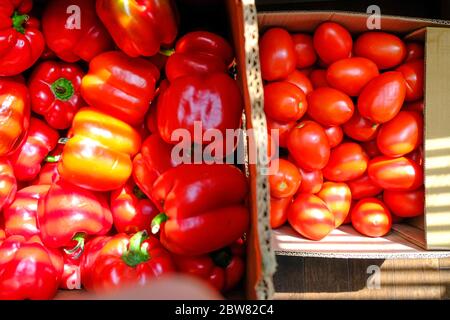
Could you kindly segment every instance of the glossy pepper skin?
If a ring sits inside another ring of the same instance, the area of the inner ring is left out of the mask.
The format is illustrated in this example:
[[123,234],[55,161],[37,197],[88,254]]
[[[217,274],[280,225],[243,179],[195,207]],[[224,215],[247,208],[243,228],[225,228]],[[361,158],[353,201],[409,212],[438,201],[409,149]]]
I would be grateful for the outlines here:
[[24,188],[18,191],[14,200],[9,206],[5,207],[3,212],[5,223],[5,230],[8,235],[21,235],[27,238],[35,235],[39,235],[40,231],[37,222],[37,212],[39,199],[45,197],[51,185],[33,185]]
[[12,166],[10,162],[5,158],[0,158],[0,212],[6,206],[7,206],[14,200],[17,189],[17,181],[14,175],[14,171]]
[[111,51],[99,55],[90,62],[88,74],[83,78],[81,89],[82,95],[85,101],[90,105],[133,126],[137,125],[143,122],[150,103],[155,95],[155,86],[156,82],[159,78],[159,70],[149,61],[142,58],[130,58],[123,53],[118,51]]
[[230,246],[219,250],[206,255],[196,256],[191,257],[187,256],[174,255],[172,256],[178,271],[196,276],[206,281],[217,290],[224,292],[231,290],[239,283],[245,271],[245,263],[243,257],[244,253],[244,249],[241,241],[240,241]]
[[0,246],[0,300],[8,299],[13,300],[30,299],[35,300],[52,299],[56,293],[61,277],[63,266],[63,262],[62,257],[59,251],[46,248],[42,243],[38,236],[34,236],[27,240],[25,237],[17,235],[7,237]]
[[101,191],[107,191],[117,189],[126,183],[132,172],[132,162],[131,157],[138,152],[141,144],[141,139],[137,131],[126,123],[105,114],[92,108],[83,108],[78,111],[74,118],[71,131],[73,135],[68,141],[64,147],[61,159],[58,168],[61,177],[71,183],[90,190]]
[[52,127],[59,130],[69,128],[76,112],[84,103],[81,97],[80,89],[81,85],[81,80],[84,74],[83,70],[78,65],[51,61],[46,61],[35,67],[28,83],[31,99],[31,107],[34,112],[43,116],[48,124]]
[[38,220],[41,232],[41,237],[43,242],[47,247],[54,248],[68,247],[72,245],[74,240],[77,243],[73,251],[82,250],[84,245],[84,241],[87,235],[104,235],[112,228],[112,217],[106,196],[102,194],[93,192],[76,186],[60,179],[50,187],[45,197],[40,199],[38,205]]
[[127,1],[107,0],[96,0],[96,10],[97,14],[111,35],[117,46],[124,52],[131,57],[144,56],[154,56],[159,50],[161,45],[169,45],[175,40],[178,29],[178,19],[176,7],[172,0],[131,0]]
[[[226,129],[237,129],[240,124],[243,107],[243,103],[241,94],[236,82],[227,75],[223,73],[214,73],[203,77],[199,76],[186,76],[175,79],[159,98],[158,103],[157,120],[159,132],[164,141],[168,143],[175,144],[179,141],[172,141],[172,133],[179,128],[187,130],[194,142],[197,141],[207,142],[202,139],[203,134],[211,129],[216,129],[220,131],[225,138]],[[202,127],[201,132],[202,136],[194,135],[194,125],[196,121],[200,122]]]
[[50,127],[44,122],[36,118],[31,118],[27,137],[25,141],[19,149],[15,153],[10,156],[10,161],[13,166],[16,179],[20,181],[31,181],[37,177],[41,169],[41,164],[50,151],[52,151],[57,145],[59,137],[59,133]]
[[3,0],[0,4],[0,72],[0,76],[10,76],[17,75],[29,68],[35,63],[44,51],[45,43],[44,37],[39,30],[39,21],[28,15],[32,8],[32,0]]
[[75,62],[81,59],[85,61],[89,61],[99,54],[113,48],[113,42],[109,34],[95,13],[95,1],[89,0],[51,0],[47,5],[43,14],[42,22],[43,32],[48,47],[62,60],[68,62]]
[[0,78],[0,157],[8,156],[18,148],[26,136],[29,124],[30,112],[30,101],[28,89],[21,81],[14,78]]
[[150,231],[151,220],[160,212],[153,203],[139,188],[131,179],[125,185],[111,193],[110,204],[115,229],[120,233],[133,233],[144,230]]
[[248,192],[247,180],[242,172],[237,168],[231,165],[219,164],[205,165],[207,164],[191,165],[183,164],[164,173],[156,180],[152,192],[153,198],[163,209],[163,214],[158,215],[152,222],[152,233],[160,232],[160,239],[163,246],[173,253],[181,255],[202,255],[222,248],[232,243],[238,239],[247,231],[249,224],[249,214],[244,202]]

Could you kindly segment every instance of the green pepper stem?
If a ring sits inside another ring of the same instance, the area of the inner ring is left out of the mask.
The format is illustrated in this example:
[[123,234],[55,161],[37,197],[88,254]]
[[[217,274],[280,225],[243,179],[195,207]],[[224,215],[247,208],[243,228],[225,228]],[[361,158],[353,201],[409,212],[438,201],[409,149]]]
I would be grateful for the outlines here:
[[58,144],[66,144],[69,140],[69,138],[67,137],[63,137],[58,140]]
[[66,101],[70,100],[73,96],[75,91],[74,87],[71,81],[65,78],[60,78],[51,84],[51,89],[54,95],[57,99],[62,101]]
[[160,230],[160,225],[164,222],[168,220],[168,216],[164,213],[161,213],[154,217],[151,223],[151,228],[152,234],[157,234]]
[[161,48],[159,52],[160,54],[168,57],[175,53],[175,49],[174,48],[168,49]]
[[44,159],[45,161],[46,162],[51,163],[55,163],[60,161],[62,156],[61,155],[58,155],[54,156],[48,156]]
[[130,238],[128,250],[124,252],[122,256],[122,260],[130,267],[134,267],[141,263],[148,261],[150,258],[148,251],[148,244],[143,242],[148,238],[148,233],[144,230],[136,233]]
[[135,196],[139,199],[147,199],[147,197],[145,193],[136,185],[135,185],[133,189],[133,192]]
[[65,254],[71,255],[73,259],[77,259],[80,257],[84,250],[85,240],[86,240],[87,234],[83,232],[78,232],[80,233],[76,233],[72,239],[72,240],[77,242],[77,244],[71,249],[64,249]]
[[21,14],[16,11],[15,11],[12,17],[12,24],[14,29],[22,34],[25,34],[25,29],[23,25],[29,18],[29,16],[25,14]]

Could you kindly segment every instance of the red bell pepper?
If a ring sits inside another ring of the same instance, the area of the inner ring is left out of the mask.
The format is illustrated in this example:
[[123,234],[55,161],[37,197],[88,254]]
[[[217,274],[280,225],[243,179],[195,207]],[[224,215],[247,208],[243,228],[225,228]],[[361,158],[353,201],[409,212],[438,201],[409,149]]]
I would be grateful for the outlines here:
[[43,164],[38,176],[31,184],[34,185],[40,184],[38,185],[45,184],[50,185],[56,182],[60,177],[58,170],[58,162],[60,159],[64,144],[58,143],[57,147],[45,158],[45,163]]
[[47,61],[36,66],[28,82],[31,98],[31,107],[34,112],[43,116],[48,124],[55,129],[64,129],[69,128],[76,112],[84,103],[81,97],[80,89],[81,85],[81,80],[84,74],[83,70],[78,65],[51,61]]
[[[236,82],[227,75],[222,73],[215,73],[203,77],[199,76],[186,76],[175,79],[159,99],[157,119],[159,132],[165,142],[175,144],[180,141],[173,141],[171,136],[174,131],[178,129],[186,129],[190,134],[193,143],[202,141],[203,145],[209,143],[202,140],[204,133],[211,129],[215,129],[220,130],[224,138],[226,133],[226,129],[239,129],[243,107],[243,102],[241,94]],[[200,122],[202,126],[201,136],[194,135],[194,122]]]
[[152,222],[152,233],[160,232],[160,239],[163,246],[173,253],[183,255],[202,255],[219,249],[229,245],[241,237],[247,231],[249,224],[249,212],[244,203],[248,192],[247,180],[243,173],[237,168],[231,165],[219,164],[208,165],[204,164],[198,165],[189,165],[183,164],[164,173],[158,178],[154,184],[152,192],[153,198],[163,209],[162,213],[155,217]]
[[63,268],[63,262],[62,257],[59,251],[46,248],[42,243],[38,236],[34,236],[27,240],[22,236],[15,235],[7,238],[0,246],[0,300],[8,299],[12,300],[27,299],[40,300],[53,298],[57,291]]
[[5,158],[0,158],[0,212],[5,207],[9,205],[14,199],[16,194],[17,188],[17,183],[11,163]]
[[22,181],[31,181],[37,177],[41,169],[41,164],[50,151],[56,147],[59,137],[59,133],[50,127],[44,122],[36,118],[31,118],[28,134],[25,142],[15,153],[11,155],[10,159],[17,180]]
[[154,96],[155,92],[155,85],[160,75],[158,69],[149,61],[142,58],[130,58],[123,53],[118,51],[111,51],[97,56],[90,63],[88,74],[83,78],[81,89],[82,95],[86,102],[92,106],[100,110],[132,125],[137,125],[143,122],[145,115]]
[[158,133],[157,120],[157,106],[159,98],[163,92],[167,89],[169,85],[169,81],[167,79],[163,79],[160,83],[158,88],[156,89],[155,96],[153,100],[150,105],[149,111],[147,113],[146,120],[145,120],[148,131],[153,134]]
[[1,245],[5,239],[6,238],[6,234],[4,230],[2,229],[0,229],[0,247]]
[[132,162],[131,157],[135,155],[139,150],[141,143],[139,133],[133,128],[127,124],[110,116],[91,108],[83,108],[78,111],[74,118],[71,131],[73,135],[65,144],[58,168],[61,177],[69,182],[84,188],[97,191],[107,191],[117,189],[127,182],[132,172]]
[[8,76],[17,75],[29,68],[35,63],[44,51],[45,43],[44,37],[39,30],[39,21],[28,15],[32,8],[32,0],[2,0],[0,4],[0,43],[0,76]]
[[122,238],[115,237],[112,242],[112,236],[98,236],[89,240],[86,244],[83,252],[79,259],[80,270],[81,274],[81,282],[83,286],[86,290],[93,290],[92,274],[93,276],[92,269],[96,260],[99,255],[104,254],[118,254],[122,253],[117,251],[121,249],[121,246],[116,244],[121,242]]
[[5,207],[3,212],[5,221],[5,230],[8,235],[21,235],[28,238],[34,235],[39,235],[40,231],[37,224],[37,212],[39,199],[45,197],[51,185],[33,185],[24,188],[18,191],[14,200],[10,206]]
[[96,5],[96,10],[98,15],[114,40],[117,46],[124,52],[131,57],[144,56],[154,56],[159,50],[161,45],[169,45],[175,40],[178,29],[178,14],[173,0],[132,0],[128,1],[106,0],[97,0]]
[[105,195],[93,192],[68,183],[60,179],[50,187],[46,196],[40,199],[38,205],[38,220],[41,232],[42,241],[47,246],[53,248],[69,247],[76,241],[76,246],[67,252],[79,253],[82,252],[87,235],[103,235],[109,232],[112,226],[112,216]]
[[30,105],[28,89],[21,81],[14,78],[0,78],[0,157],[7,156],[16,150],[21,144],[25,138],[28,129],[30,113]]
[[242,241],[237,242],[237,243],[223,249],[213,252],[208,255],[194,256],[193,257],[176,255],[172,256],[176,266],[179,271],[199,277],[205,280],[216,289],[222,292],[228,291],[234,288],[242,278],[245,271],[245,263],[243,257],[244,251],[242,247]]
[[95,13],[95,1],[89,0],[52,0],[47,5],[43,14],[42,23],[44,36],[50,49],[54,51],[59,58],[67,62],[75,62],[81,59],[87,61],[89,61],[100,53],[107,51],[113,48],[113,43],[109,34]]
[[116,230],[120,233],[134,233],[143,230],[150,231],[151,220],[160,212],[153,203],[139,188],[131,179],[125,185],[111,193],[110,205],[113,218],[113,222]]
[[[133,235],[119,234],[115,236],[110,240],[116,243],[115,251],[108,254],[104,252],[100,252],[97,256],[91,270],[92,290],[99,292],[110,292],[113,290],[136,285],[144,286],[157,277],[170,273],[175,272],[175,267],[169,252],[165,250],[157,239],[153,237],[149,237],[145,231],[141,231]],[[104,246],[110,246],[109,242]]]

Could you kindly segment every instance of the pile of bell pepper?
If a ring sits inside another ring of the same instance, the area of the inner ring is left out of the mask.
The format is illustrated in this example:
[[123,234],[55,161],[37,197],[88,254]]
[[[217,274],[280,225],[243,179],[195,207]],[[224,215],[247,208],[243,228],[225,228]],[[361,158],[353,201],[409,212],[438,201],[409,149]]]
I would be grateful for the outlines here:
[[241,127],[243,100],[239,87],[229,71],[234,62],[234,51],[226,39],[207,31],[196,31],[180,35],[178,29],[180,17],[173,1],[53,0],[44,2],[42,10],[35,10],[32,0],[3,0],[0,5],[1,32],[0,43],[0,299],[52,299],[59,289],[83,289],[99,293],[108,293],[128,287],[145,285],[161,276],[179,272],[201,279],[223,293],[237,286],[245,273],[245,235],[249,227],[247,200],[249,190],[247,178],[237,166],[227,164],[181,163],[172,156],[174,146],[173,133],[179,129],[199,135],[194,128],[196,120],[202,123],[202,135],[212,129],[222,132]]

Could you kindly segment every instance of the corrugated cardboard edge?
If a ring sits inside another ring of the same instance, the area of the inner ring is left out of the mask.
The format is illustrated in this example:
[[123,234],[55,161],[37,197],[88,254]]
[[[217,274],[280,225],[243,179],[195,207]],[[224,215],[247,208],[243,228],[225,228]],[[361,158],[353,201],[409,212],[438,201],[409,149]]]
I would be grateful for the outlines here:
[[251,299],[272,299],[274,294],[273,277],[276,267],[275,255],[271,245],[271,234],[269,213],[270,203],[267,172],[268,167],[267,146],[267,127],[265,117],[261,74],[260,70],[258,41],[259,35],[256,7],[253,0],[228,0],[227,3],[229,11],[239,71],[245,100],[246,118],[247,129],[253,129],[253,134],[248,136],[249,141],[255,142],[248,144],[249,148],[256,148],[256,150],[249,150],[249,154],[253,153],[256,164],[249,164],[251,187],[251,194],[252,224],[248,239],[247,286],[247,297]]

